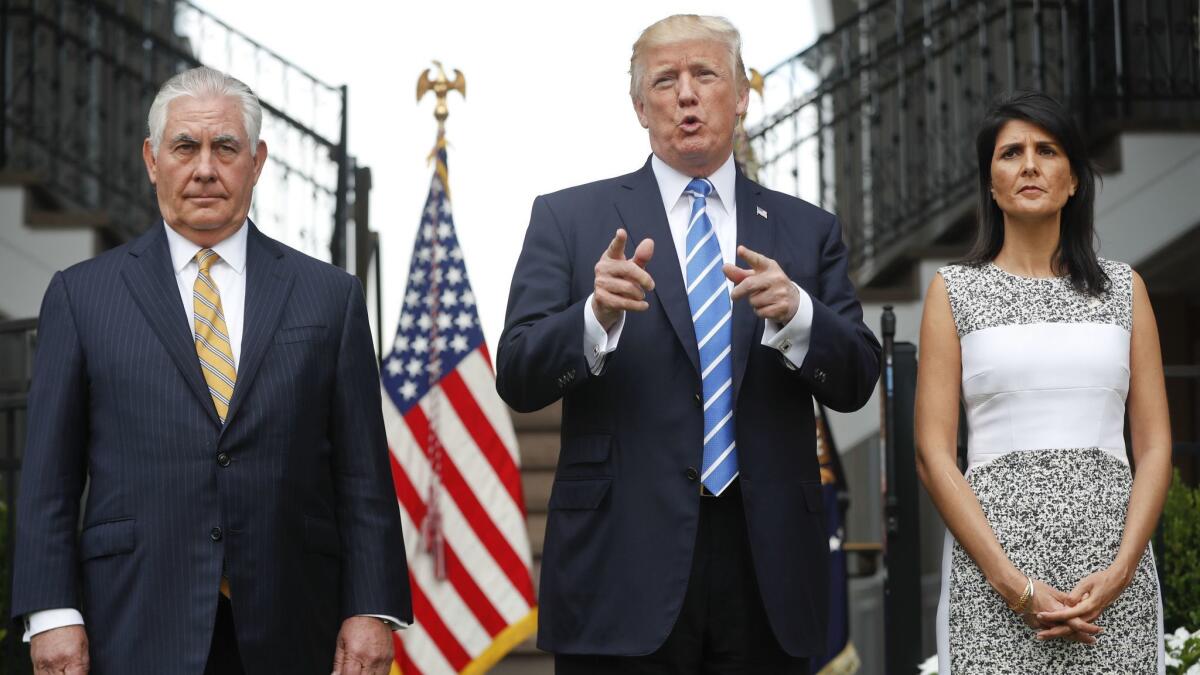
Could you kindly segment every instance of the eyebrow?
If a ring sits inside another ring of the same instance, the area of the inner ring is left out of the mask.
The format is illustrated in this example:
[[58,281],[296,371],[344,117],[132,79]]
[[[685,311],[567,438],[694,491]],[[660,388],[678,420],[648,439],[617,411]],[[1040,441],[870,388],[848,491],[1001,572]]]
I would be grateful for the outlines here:
[[[1058,142],[1051,140],[1040,140],[1035,142],[1036,147],[1050,147],[1058,149],[1062,147]],[[997,146],[997,149],[1002,151],[1014,148],[1020,148],[1026,144],[1022,141],[1018,141]]]
[[[222,134],[213,137],[212,144],[229,144],[240,147],[240,140],[238,136],[231,134]],[[171,137],[171,144],[188,143],[200,144],[200,141],[184,131]]]

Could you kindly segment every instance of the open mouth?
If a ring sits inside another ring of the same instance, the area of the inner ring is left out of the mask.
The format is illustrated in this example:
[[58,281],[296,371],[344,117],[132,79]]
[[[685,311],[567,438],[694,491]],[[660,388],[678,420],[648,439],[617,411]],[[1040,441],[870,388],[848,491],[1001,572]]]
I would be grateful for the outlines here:
[[701,120],[696,116],[692,115],[688,115],[680,122],[679,127],[686,132],[691,133],[699,129],[702,125]]

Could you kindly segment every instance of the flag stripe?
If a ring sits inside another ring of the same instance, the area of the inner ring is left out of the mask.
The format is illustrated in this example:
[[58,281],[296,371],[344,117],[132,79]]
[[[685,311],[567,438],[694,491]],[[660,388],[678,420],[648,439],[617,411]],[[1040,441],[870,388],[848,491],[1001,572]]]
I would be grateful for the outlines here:
[[[451,579],[439,580],[435,566],[435,558],[422,550],[420,555],[414,556],[410,563],[410,572],[413,584],[419,586],[449,633],[468,655],[480,653],[492,642],[492,637],[478,620],[475,614],[458,593]],[[400,510],[403,527],[421,529],[418,521],[413,521],[406,510]],[[447,545],[443,550],[447,552],[451,549]],[[447,564],[447,577],[450,569]]]
[[464,382],[486,416],[492,427],[502,440],[505,448],[518,468],[521,464],[518,451],[519,446],[515,434],[509,409],[496,393],[495,380],[490,358],[485,342],[458,366]]
[[420,624],[449,663],[457,671],[461,671],[472,660],[463,647],[454,637],[436,612],[416,580],[410,572],[410,584],[412,592],[412,602],[415,615],[423,617]]
[[392,632],[392,638],[394,653],[394,664],[399,667],[403,675],[422,675],[421,671],[417,667],[408,656],[404,641],[397,632]]
[[[447,675],[461,671],[453,666],[439,644],[429,633],[426,626],[419,620],[402,632],[402,638],[405,642],[407,655],[420,670],[431,675]],[[416,610],[416,603],[414,597],[414,614]]]
[[525,513],[519,470],[506,449],[503,442],[487,419],[457,372],[451,372],[444,377],[440,384],[463,424],[492,467],[500,481],[508,491],[520,512]]
[[[449,457],[444,457],[442,461],[442,476],[447,489],[469,524],[497,563],[529,603],[534,604],[529,568],[520,558],[492,521],[488,513],[473,494]],[[404,417],[418,445],[428,454],[427,441],[422,440],[428,438],[429,424],[421,406],[413,406]]]
[[[500,568],[460,511],[456,503],[452,499],[442,502],[443,527],[446,540],[456,551],[468,573],[479,585],[488,599],[506,621],[515,622],[528,615],[532,605],[518,589],[508,575]],[[401,417],[394,406],[385,402],[384,411],[385,423],[389,425],[389,436],[402,450],[391,450],[395,460],[405,471],[418,496],[428,494],[431,471],[426,457],[415,450],[417,445],[403,421],[393,422]],[[404,531],[406,551],[415,555],[419,550],[419,532],[410,528]]]
[[421,405],[432,425],[436,418],[436,434],[444,451],[443,462],[450,459],[473,497],[481,504],[488,506],[487,511],[490,521],[521,560],[524,567],[528,568],[531,563],[523,510],[518,507],[487,461],[457,414],[440,384],[432,388]]
[[[473,612],[490,636],[495,636],[505,628],[507,624],[490,601],[483,593],[462,564],[452,545],[448,543],[445,550],[447,578],[454,585],[460,596]],[[393,481],[400,502],[411,519],[417,523],[422,522],[426,516],[427,510],[404,472],[393,457],[391,462]]]

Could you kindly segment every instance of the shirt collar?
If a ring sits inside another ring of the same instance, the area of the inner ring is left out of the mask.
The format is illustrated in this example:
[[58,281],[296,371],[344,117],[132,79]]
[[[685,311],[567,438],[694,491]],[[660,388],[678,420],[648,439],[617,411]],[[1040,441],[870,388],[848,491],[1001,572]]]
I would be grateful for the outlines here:
[[[212,247],[213,251],[239,275],[244,272],[247,254],[248,228],[247,221],[231,235]],[[194,259],[196,254],[202,247],[185,238],[163,221],[174,271],[177,275]]]
[[[687,186],[695,177],[682,173],[670,166],[656,155],[652,155],[651,164],[664,204],[665,211],[669,213],[683,196]],[[728,215],[732,215],[736,201],[735,187],[736,179],[736,168],[732,152],[725,163],[711,175],[706,177],[713,186],[713,191],[709,196],[709,200],[715,199],[722,207]]]

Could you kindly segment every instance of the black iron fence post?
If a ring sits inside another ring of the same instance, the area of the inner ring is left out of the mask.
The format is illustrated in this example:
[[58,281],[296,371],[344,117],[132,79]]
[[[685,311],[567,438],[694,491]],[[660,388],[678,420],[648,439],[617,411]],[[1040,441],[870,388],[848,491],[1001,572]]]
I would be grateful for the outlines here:
[[0,507],[2,526],[0,541],[0,622],[8,631],[0,648],[0,675],[25,675],[32,672],[28,648],[23,642],[19,626],[8,621],[11,608],[11,572],[14,558],[15,508],[25,428],[24,420],[36,332],[36,319],[25,319],[12,321],[0,321]]
[[882,385],[884,393],[883,486],[884,521],[883,544],[884,557],[885,671],[889,675],[911,675],[922,660],[922,604],[921,593],[918,484],[915,471],[914,416],[917,361],[915,345],[907,342],[895,343],[895,316],[890,306],[885,306],[882,318],[884,372]]
[[340,89],[341,107],[339,144],[334,148],[334,159],[337,166],[337,178],[335,200],[333,235],[330,243],[332,264],[345,269],[350,257],[347,252],[347,210],[349,173],[348,138],[348,90],[346,85],[342,85]]

